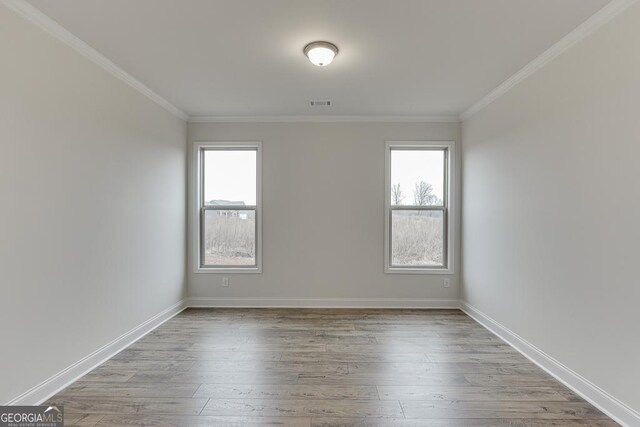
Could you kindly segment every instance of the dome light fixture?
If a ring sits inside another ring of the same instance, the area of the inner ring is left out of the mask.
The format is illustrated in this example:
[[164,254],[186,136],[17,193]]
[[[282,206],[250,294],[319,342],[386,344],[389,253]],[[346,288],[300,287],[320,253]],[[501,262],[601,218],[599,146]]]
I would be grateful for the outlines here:
[[304,53],[312,64],[323,67],[330,64],[338,53],[338,49],[336,45],[325,41],[316,41],[306,45],[303,50]]

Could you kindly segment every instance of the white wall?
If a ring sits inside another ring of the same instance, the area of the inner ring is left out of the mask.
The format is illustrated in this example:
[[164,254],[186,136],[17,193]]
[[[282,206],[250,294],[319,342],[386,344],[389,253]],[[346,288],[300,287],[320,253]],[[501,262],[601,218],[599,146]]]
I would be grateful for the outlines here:
[[263,141],[263,273],[230,275],[230,287],[222,288],[220,274],[194,274],[191,260],[188,265],[190,297],[241,298],[359,298],[370,299],[395,298],[412,300],[417,298],[458,299],[457,275],[451,276],[451,288],[443,288],[443,276],[415,275],[384,275],[383,241],[385,140],[459,140],[459,123],[430,124],[408,123],[190,123],[189,128],[189,141]]
[[565,365],[636,410],[640,412],[640,335],[638,262],[640,233],[640,4],[636,4],[474,116],[463,124],[463,281],[462,298]]
[[184,298],[185,232],[186,125],[137,92],[4,7],[0,8],[0,403],[5,403]]

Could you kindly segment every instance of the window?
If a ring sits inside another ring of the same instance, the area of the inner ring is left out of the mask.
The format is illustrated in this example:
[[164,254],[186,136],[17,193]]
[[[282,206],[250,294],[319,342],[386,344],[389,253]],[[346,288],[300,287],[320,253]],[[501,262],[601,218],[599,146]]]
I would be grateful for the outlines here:
[[260,194],[261,147],[259,143],[203,143],[195,145],[195,159],[197,183],[197,217],[193,222],[198,224],[198,234],[194,238],[197,242],[194,252],[197,256],[196,272],[260,272],[261,265],[260,242],[261,221]]
[[385,273],[452,273],[452,237],[451,204],[452,200],[451,183],[453,175],[453,142],[388,142],[386,148],[386,195],[385,224]]

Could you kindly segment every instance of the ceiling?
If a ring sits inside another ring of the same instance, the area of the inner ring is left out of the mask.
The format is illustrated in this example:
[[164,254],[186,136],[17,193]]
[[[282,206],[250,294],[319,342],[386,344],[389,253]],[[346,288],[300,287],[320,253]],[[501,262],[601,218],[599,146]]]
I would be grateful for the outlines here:
[[[30,0],[30,3],[164,98],[191,116],[299,116],[310,115],[425,116],[458,115],[607,4],[607,0],[136,0]],[[303,45],[316,40],[326,40],[337,44],[341,52],[330,66],[323,68],[312,66],[302,54]],[[332,99],[332,107],[310,107],[311,99]]]

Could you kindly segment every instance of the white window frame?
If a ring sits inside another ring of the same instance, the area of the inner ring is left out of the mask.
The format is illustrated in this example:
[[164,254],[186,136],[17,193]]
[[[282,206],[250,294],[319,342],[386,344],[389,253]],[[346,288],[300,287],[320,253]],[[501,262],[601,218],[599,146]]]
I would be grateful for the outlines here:
[[[455,179],[456,174],[455,169],[455,143],[451,141],[386,141],[385,146],[385,204],[384,211],[385,225],[384,248],[384,272],[390,274],[434,274],[449,275],[454,274],[455,234],[455,220],[456,216],[455,205],[456,197],[455,190],[456,186]],[[445,233],[445,247],[446,265],[442,267],[397,267],[391,265],[391,216],[392,212],[391,205],[391,149],[422,149],[446,149],[446,169],[445,173],[446,183],[445,205],[444,212],[446,224]]]
[[[191,221],[193,265],[195,273],[253,274],[262,272],[262,142],[212,142],[193,142],[193,199]],[[224,267],[206,267],[201,264],[202,232],[201,220],[203,213],[203,152],[208,149],[217,150],[238,150],[243,149],[256,150],[256,205],[251,209],[255,209],[256,237],[255,247],[256,253],[256,264],[251,266]]]

